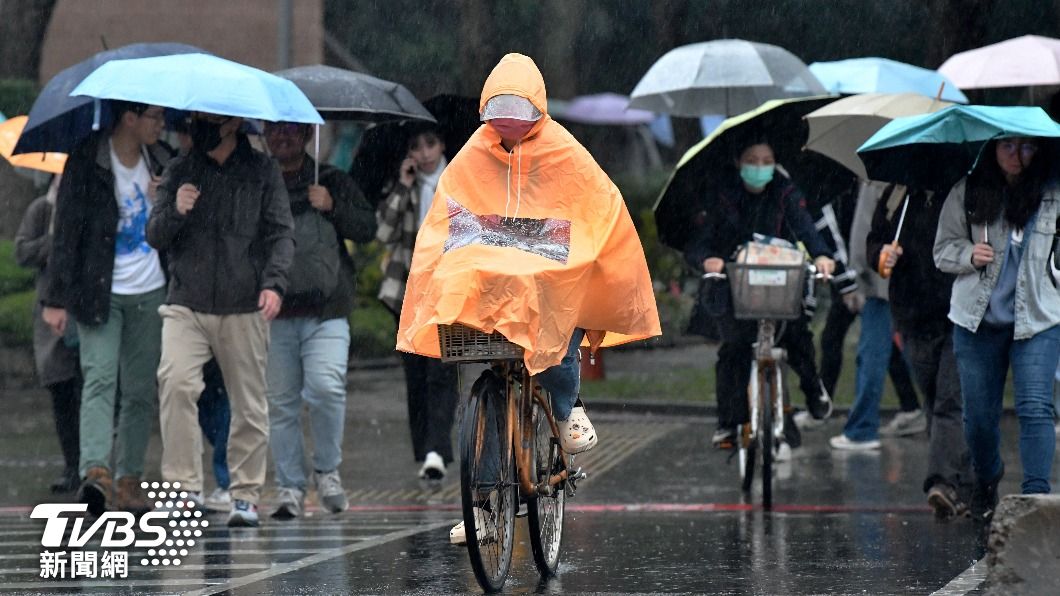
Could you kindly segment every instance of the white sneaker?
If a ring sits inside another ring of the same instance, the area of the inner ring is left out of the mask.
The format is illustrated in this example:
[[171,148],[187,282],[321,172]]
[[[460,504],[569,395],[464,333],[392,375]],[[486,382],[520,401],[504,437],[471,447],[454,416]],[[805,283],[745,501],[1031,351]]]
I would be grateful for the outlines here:
[[229,491],[221,488],[216,488],[205,500],[204,505],[207,511],[216,512],[227,512],[231,510],[232,506],[232,499]]
[[826,421],[813,418],[809,412],[805,410],[800,410],[793,415],[793,419],[797,427],[801,430],[813,430],[825,425]]
[[774,461],[778,463],[789,462],[792,458],[792,450],[786,441],[782,441],[777,446],[774,456]]
[[[476,520],[476,533],[480,544],[488,542],[491,538],[495,537],[495,527],[489,523],[490,518],[490,514],[481,508],[473,508]],[[461,521],[451,529],[449,536],[451,544],[458,545],[466,545],[466,538],[465,523]]]
[[563,449],[569,456],[587,451],[597,444],[597,435],[593,426],[587,416],[583,407],[578,406],[573,408],[569,419],[565,421],[559,421],[559,427]]
[[832,448],[837,450],[858,451],[878,450],[880,447],[880,440],[857,441],[851,440],[844,433],[831,438],[829,442]]
[[423,464],[419,472],[419,478],[427,480],[442,480],[446,473],[446,468],[444,460],[437,452],[432,451],[427,453]]
[[898,412],[890,422],[879,430],[879,435],[892,437],[899,436],[908,436],[918,434],[927,431],[927,418],[922,409],[918,409],[910,412]]
[[342,486],[339,472],[337,470],[327,473],[316,473],[316,483],[318,499],[322,508],[332,513],[339,513],[345,511],[348,507],[348,501],[344,490]]
[[276,510],[272,513],[272,517],[278,519],[294,519],[302,516],[304,512],[304,499],[305,495],[303,491],[297,488],[291,487],[278,487],[277,504]]

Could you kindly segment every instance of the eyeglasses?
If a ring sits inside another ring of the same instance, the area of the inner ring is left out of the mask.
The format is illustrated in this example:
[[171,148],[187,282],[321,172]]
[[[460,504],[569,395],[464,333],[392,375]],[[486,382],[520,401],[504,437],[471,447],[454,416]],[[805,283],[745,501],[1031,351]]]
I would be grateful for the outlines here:
[[1008,156],[1013,156],[1018,152],[1023,157],[1032,157],[1038,151],[1038,147],[1035,143],[1029,142],[1018,142],[1001,140],[997,145],[1001,152]]

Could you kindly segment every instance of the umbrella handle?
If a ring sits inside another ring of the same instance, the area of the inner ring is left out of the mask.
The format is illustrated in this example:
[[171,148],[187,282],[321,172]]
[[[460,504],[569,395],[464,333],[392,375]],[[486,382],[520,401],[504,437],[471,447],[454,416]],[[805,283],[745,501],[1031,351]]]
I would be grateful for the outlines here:
[[[886,255],[881,251],[878,262],[877,271],[880,276],[884,279],[888,279],[892,275],[893,269],[885,265]],[[896,249],[900,246],[897,240],[895,240],[889,245]]]
[[98,98],[93,98],[93,116],[92,131],[99,131],[101,127],[101,100]]
[[314,184],[319,186],[319,166],[320,144],[320,124],[315,124],[314,145]]

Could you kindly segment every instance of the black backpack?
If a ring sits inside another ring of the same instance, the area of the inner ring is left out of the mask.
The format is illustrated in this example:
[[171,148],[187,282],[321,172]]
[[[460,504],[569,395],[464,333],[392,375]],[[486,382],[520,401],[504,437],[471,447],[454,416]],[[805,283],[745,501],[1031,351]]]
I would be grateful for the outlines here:
[[303,209],[293,209],[295,252],[288,276],[289,280],[286,299],[294,302],[319,304],[327,301],[337,286],[340,267],[340,242],[335,226],[316,210],[306,203]]

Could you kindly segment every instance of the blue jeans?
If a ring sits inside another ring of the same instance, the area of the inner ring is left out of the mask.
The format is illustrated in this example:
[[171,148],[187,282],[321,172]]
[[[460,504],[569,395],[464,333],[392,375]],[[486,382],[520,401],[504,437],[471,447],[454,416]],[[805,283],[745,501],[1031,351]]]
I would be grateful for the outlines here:
[[1023,470],[1022,494],[1050,493],[1049,479],[1055,448],[1055,430],[1053,424],[1052,385],[1060,353],[1060,326],[1055,326],[1026,340],[1015,341],[1013,326],[994,327],[981,324],[977,332],[973,333],[956,325],[954,329],[954,349],[957,360],[964,403],[964,430],[978,482],[985,483],[995,481],[1003,470],[1000,452],[1000,420],[1005,382],[1010,364],[1013,372],[1016,411],[1020,424],[1020,457]]
[[567,353],[559,364],[543,371],[534,378],[543,388],[550,393],[554,419],[558,421],[564,421],[568,419],[577,400],[580,388],[580,379],[579,346],[585,334],[584,329],[576,328],[569,343]]
[[889,365],[893,343],[890,309],[887,301],[879,298],[868,298],[861,313],[861,324],[856,361],[856,391],[855,400],[842,433],[851,441],[868,441],[877,439],[880,422],[879,409],[883,388]]
[[350,339],[348,321],[343,318],[324,320],[317,318],[275,319],[271,324],[271,338],[266,375],[270,425],[270,446],[275,466],[277,484],[281,487],[305,490],[306,478],[302,427],[299,419],[303,404],[308,406],[314,447],[313,466],[315,471],[328,472],[336,470],[341,462],[346,402],[346,380]]
[[207,441],[213,448],[212,462],[215,479],[218,487],[228,491],[230,484],[230,477],[227,462],[227,446],[230,429],[231,411],[221,372],[216,360],[212,360],[204,366],[204,380],[205,388],[198,402],[198,418],[200,427]]

